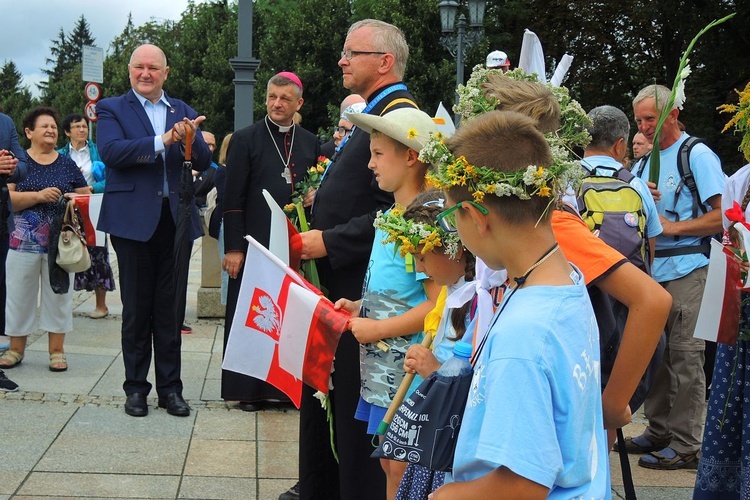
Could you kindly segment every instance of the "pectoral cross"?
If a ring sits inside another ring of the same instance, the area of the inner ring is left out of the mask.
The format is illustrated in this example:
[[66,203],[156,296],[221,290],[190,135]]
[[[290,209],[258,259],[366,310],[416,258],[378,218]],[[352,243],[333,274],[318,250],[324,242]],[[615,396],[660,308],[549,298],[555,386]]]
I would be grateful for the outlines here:
[[287,184],[291,184],[292,182],[292,178],[291,173],[289,167],[285,167],[281,174],[281,176],[285,179]]

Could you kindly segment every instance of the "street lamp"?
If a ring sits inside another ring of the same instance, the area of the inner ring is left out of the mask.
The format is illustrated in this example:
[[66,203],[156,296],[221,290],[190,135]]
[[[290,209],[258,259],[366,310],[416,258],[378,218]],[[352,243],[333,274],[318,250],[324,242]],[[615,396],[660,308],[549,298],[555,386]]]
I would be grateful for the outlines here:
[[[461,2],[454,0],[441,0],[438,4],[441,20],[442,35],[440,42],[456,60],[457,65],[456,80],[456,88],[464,82],[464,60],[468,51],[484,37],[484,17],[486,5],[486,0],[467,0]],[[465,2],[469,15],[468,25],[464,12],[459,13],[456,23],[456,15]],[[456,116],[456,125],[460,117]],[[459,97],[456,93],[456,103]]]

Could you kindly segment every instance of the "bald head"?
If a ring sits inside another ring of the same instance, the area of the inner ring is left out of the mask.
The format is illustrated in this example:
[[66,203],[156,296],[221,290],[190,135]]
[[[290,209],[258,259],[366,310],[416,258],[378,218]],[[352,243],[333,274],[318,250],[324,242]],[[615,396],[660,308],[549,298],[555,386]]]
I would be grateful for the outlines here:
[[342,101],[340,109],[340,113],[343,113],[345,109],[352,105],[356,103],[365,102],[364,98],[357,94],[351,94]]
[[164,52],[157,46],[149,44],[145,44],[138,47],[133,51],[128,67],[131,86],[136,93],[155,103],[161,98],[163,85],[167,78],[169,70]]
[[159,47],[152,44],[143,44],[139,46],[132,52],[129,64],[132,64],[134,59],[138,53],[144,51],[149,52],[153,52],[160,55],[164,67],[167,67],[167,59],[165,53]]

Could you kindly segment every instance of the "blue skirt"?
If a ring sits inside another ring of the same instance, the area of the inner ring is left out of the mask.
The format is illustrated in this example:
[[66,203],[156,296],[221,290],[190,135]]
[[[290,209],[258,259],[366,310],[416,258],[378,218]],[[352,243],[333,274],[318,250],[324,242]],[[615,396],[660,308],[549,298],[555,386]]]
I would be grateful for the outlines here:
[[[701,453],[694,492],[694,499],[715,499],[719,500],[746,499],[750,497],[750,342],[740,340],[735,347],[718,343]],[[740,329],[748,328],[748,307],[744,308]]]

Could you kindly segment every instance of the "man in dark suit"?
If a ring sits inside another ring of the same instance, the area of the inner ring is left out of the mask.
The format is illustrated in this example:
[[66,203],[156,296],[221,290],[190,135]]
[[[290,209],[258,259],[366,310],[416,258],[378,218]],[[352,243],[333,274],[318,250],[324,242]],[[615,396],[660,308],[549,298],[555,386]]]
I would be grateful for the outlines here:
[[[122,345],[125,373],[124,390],[127,396],[125,411],[130,416],[144,416],[148,414],[147,396],[152,386],[147,380],[153,345],[158,405],[175,416],[189,416],[190,410],[182,395],[181,366],[181,338],[175,316],[174,249],[181,171],[183,167],[185,140],[188,130],[193,132],[192,167],[203,171],[210,166],[210,152],[197,127],[205,119],[183,102],[169,97],[161,90],[169,72],[164,52],[156,46],[145,44],[135,49],[128,64],[131,89],[126,95],[102,100],[96,108],[99,116],[98,143],[102,159],[107,165],[107,180],[97,229],[109,233],[118,258],[120,288],[123,306]],[[189,238],[193,240],[202,234],[196,207],[191,203]]]
[[[369,135],[360,129],[355,129],[346,143],[334,157],[316,194],[312,212],[312,230],[301,234],[303,243],[303,259],[316,258],[321,281],[331,300],[360,296],[375,234],[373,223],[377,210],[385,210],[393,204],[393,195],[380,190],[372,173],[367,166],[370,158]],[[359,363],[359,344],[350,332],[344,332],[336,351],[331,396],[335,429],[334,433],[339,459],[338,464],[331,453],[326,415],[308,387],[303,388],[300,422],[300,498],[309,499],[381,499],[386,496],[385,477],[378,462],[369,458],[373,449],[366,431],[366,424],[353,418],[359,399],[360,382]],[[355,23],[349,29],[338,64],[342,69],[344,87],[366,99],[367,105],[362,112],[379,115],[404,107],[417,107],[412,96],[402,82],[409,52],[404,35],[399,28],[381,21],[368,19]]]
[[10,117],[0,112],[0,223],[2,227],[0,231],[0,335],[5,335],[5,310],[6,294],[5,263],[9,248],[9,235],[12,230],[13,217],[6,183],[18,183],[25,179],[27,172],[26,153],[20,146],[15,125]]

